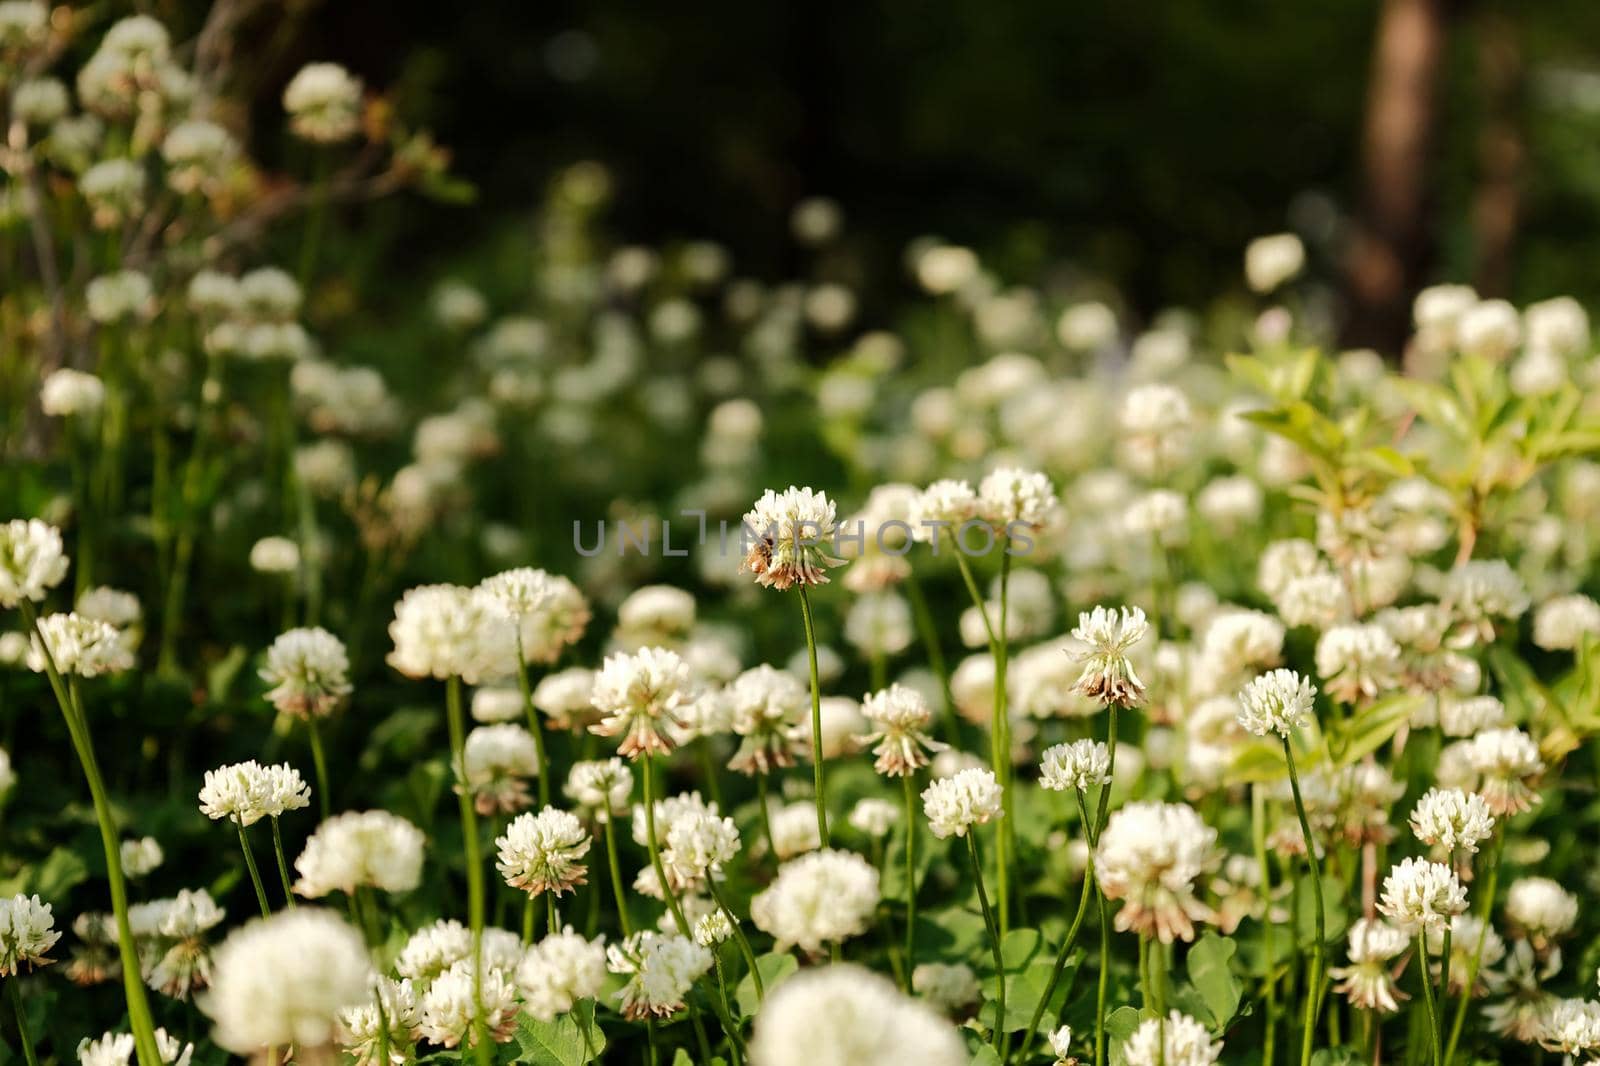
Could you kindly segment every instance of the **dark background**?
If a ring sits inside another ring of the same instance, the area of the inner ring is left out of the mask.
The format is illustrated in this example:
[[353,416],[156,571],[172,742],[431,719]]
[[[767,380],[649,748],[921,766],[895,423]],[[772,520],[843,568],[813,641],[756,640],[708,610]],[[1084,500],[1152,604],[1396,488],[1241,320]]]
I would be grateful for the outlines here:
[[[257,93],[264,114],[301,61],[333,58],[396,96],[404,112],[437,130],[479,195],[471,208],[408,205],[372,223],[390,238],[387,262],[463,255],[536,205],[551,172],[584,157],[608,163],[618,186],[609,221],[629,242],[705,236],[727,243],[744,271],[776,277],[794,264],[785,215],[796,199],[821,192],[840,200],[865,260],[893,278],[905,240],[928,232],[973,245],[1011,278],[1030,277],[1059,262],[1114,283],[1133,309],[1148,313],[1168,304],[1200,305],[1238,282],[1240,248],[1251,237],[1292,227],[1309,241],[1316,273],[1345,293],[1346,324],[1360,317],[1392,341],[1395,311],[1419,285],[1449,277],[1525,301],[1567,291],[1592,300],[1600,294],[1592,264],[1600,202],[1600,4],[1579,0],[1514,3],[1374,0],[1304,3],[1275,0],[1157,0],[756,3],[710,0],[675,5],[622,1],[406,3],[290,4],[253,17],[266,46]],[[1373,56],[1386,26],[1406,50],[1425,50],[1409,27],[1421,24],[1440,42],[1432,59],[1421,59],[1433,97],[1412,131],[1424,148],[1405,164],[1419,191],[1402,206],[1398,233],[1380,232],[1402,265],[1387,311],[1352,300],[1352,239],[1369,213],[1370,187],[1400,188],[1391,171],[1372,179],[1362,130],[1376,106]]]

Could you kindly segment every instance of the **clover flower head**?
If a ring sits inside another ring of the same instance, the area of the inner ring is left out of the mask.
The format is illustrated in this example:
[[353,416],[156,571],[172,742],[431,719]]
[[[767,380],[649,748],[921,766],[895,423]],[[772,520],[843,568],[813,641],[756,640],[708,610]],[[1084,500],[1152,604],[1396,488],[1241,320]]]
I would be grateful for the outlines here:
[[768,489],[743,518],[742,537],[750,545],[741,569],[751,572],[761,586],[783,590],[796,586],[820,585],[828,581],[827,569],[844,563],[827,552],[835,537],[836,506],[825,494],[806,488],[792,486],[781,492]]
[[526,891],[530,896],[549,891],[558,896],[587,882],[587,866],[580,861],[591,847],[592,838],[574,814],[547,806],[540,811],[523,813],[511,822],[504,834],[494,840],[498,851],[497,868],[510,886]]
[[1080,613],[1078,624],[1072,631],[1072,637],[1087,647],[1078,657],[1084,666],[1075,689],[1081,694],[1104,703],[1134,706],[1143,700],[1145,689],[1129,657],[1130,650],[1145,637],[1149,629],[1144,612],[1138,607],[1123,607],[1119,610],[1097,605],[1091,612]]
[[1244,687],[1238,697],[1238,722],[1248,732],[1257,736],[1266,736],[1272,732],[1286,738],[1292,730],[1307,723],[1313,717],[1313,703],[1316,691],[1310,680],[1291,670],[1279,668],[1257,677]]

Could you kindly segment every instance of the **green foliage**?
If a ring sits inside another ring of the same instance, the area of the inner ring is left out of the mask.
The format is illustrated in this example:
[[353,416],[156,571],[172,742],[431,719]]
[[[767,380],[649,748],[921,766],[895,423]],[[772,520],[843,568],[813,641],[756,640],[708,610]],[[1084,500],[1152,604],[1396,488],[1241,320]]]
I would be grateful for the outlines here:
[[572,1010],[546,1022],[525,1014],[519,1018],[516,1039],[519,1052],[515,1061],[533,1066],[580,1066],[599,1059],[606,1048],[607,1038],[595,1019],[595,1000],[586,999],[578,1002]]

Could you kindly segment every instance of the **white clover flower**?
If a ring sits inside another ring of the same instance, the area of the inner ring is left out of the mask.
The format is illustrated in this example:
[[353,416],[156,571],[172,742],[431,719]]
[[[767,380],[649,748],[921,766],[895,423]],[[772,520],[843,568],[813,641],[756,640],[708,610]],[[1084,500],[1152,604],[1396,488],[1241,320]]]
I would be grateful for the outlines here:
[[558,933],[552,933],[530,947],[516,970],[515,980],[522,996],[525,1012],[536,1019],[548,1021],[571,1010],[579,1000],[597,997],[604,983],[607,971],[604,938],[586,939],[568,926]]
[[1072,637],[1087,647],[1078,657],[1084,668],[1075,687],[1080,694],[1107,704],[1136,705],[1144,699],[1144,687],[1129,657],[1129,651],[1144,638],[1149,629],[1143,610],[1137,607],[1123,607],[1118,611],[1099,605],[1090,612],[1080,613],[1078,624],[1071,632]]
[[53,962],[46,955],[60,938],[60,933],[55,930],[51,905],[42,902],[38,895],[28,896],[19,894],[9,898],[0,897],[0,977],[13,978],[23,971],[24,966],[32,968]]
[[429,985],[421,1000],[419,1030],[423,1038],[446,1048],[476,1045],[475,999],[481,1003],[481,1017],[486,1035],[495,1043],[508,1042],[514,1034],[517,1022],[517,986],[502,970],[484,965],[476,982],[473,966],[466,960],[452,965]]
[[1574,928],[1579,914],[1579,899],[1554,880],[1542,877],[1523,877],[1513,882],[1508,892],[1504,912],[1514,928],[1541,950]]
[[201,1009],[215,1021],[213,1037],[220,1046],[239,1055],[256,1055],[272,1047],[294,1046],[303,1053],[332,1043],[339,1011],[364,1004],[370,994],[373,970],[361,935],[328,910],[304,906],[253,921],[232,932],[214,953],[211,990],[198,1001]]
[[1579,1054],[1600,1049],[1600,1002],[1570,998],[1557,1000],[1549,1005],[1539,1023],[1537,1039],[1543,1049],[1564,1054],[1571,1059]]
[[51,664],[59,673],[88,677],[120,672],[134,668],[134,658],[123,637],[116,628],[102,621],[70,612],[47,615],[40,618],[27,657],[28,668],[37,673],[45,673]]
[[693,941],[706,948],[713,948],[734,936],[734,922],[725,911],[718,908],[696,919],[693,928]]
[[5,0],[0,6],[0,48],[8,53],[28,51],[48,39],[50,8],[40,0]]
[[1321,571],[1291,579],[1275,599],[1275,606],[1286,625],[1326,628],[1346,619],[1350,610],[1350,600],[1343,581],[1331,571]]
[[[524,567],[496,574],[480,583],[477,590],[498,612],[515,623],[515,631],[520,633],[523,656],[528,663],[550,663],[555,661],[564,649],[581,638],[591,617],[591,609],[582,594],[569,579],[540,570]],[[506,638],[508,646],[513,647],[509,633]]]
[[1480,779],[1477,790],[1484,798],[1494,814],[1502,816],[1523,813],[1539,803],[1541,799],[1531,786],[1544,772],[1545,767],[1537,745],[1526,733],[1514,728],[1499,728],[1480,733],[1469,742],[1466,750],[1466,762]]
[[1017,527],[1035,531],[1047,524],[1058,506],[1058,499],[1049,478],[1041,472],[1010,467],[1000,467],[987,474],[978,485],[978,513],[985,520],[1008,535]]
[[91,418],[97,415],[103,406],[105,395],[104,383],[97,376],[69,368],[59,368],[46,377],[40,389],[40,407],[44,414],[56,417],[82,417]]
[[[820,744],[823,760],[834,759],[855,754],[860,748],[860,738],[869,725],[861,712],[861,705],[853,698],[837,696],[823,696],[819,702],[821,731]],[[811,754],[812,723],[809,715],[802,715],[796,731],[802,757]]]
[[1292,580],[1327,570],[1327,565],[1314,544],[1302,539],[1289,539],[1270,542],[1263,550],[1258,561],[1256,584],[1269,599],[1277,601]]
[[1403,932],[1411,936],[1436,928],[1441,929],[1453,917],[1464,912],[1467,905],[1466,889],[1449,866],[1420,859],[1409,858],[1394,867],[1384,880],[1378,910]]
[[687,665],[677,653],[666,649],[648,647],[631,654],[619,653],[607,657],[595,680],[591,697],[592,706],[604,717],[589,730],[601,736],[623,736],[618,751],[624,757],[635,759],[642,753],[668,753],[674,748],[670,727],[683,725],[679,713],[694,697],[691,675]]
[[[193,991],[206,987],[212,979],[212,959],[205,934],[221,923],[225,915],[204,889],[180,891],[176,897],[134,904],[129,908],[128,921],[139,946],[141,974],[148,986],[169,997],[187,1000]],[[115,938],[114,925],[106,930],[111,940]]]
[[154,291],[148,277],[138,271],[124,270],[90,279],[85,288],[85,299],[89,316],[98,323],[109,324],[130,318],[147,316],[154,311]]
[[1252,291],[1263,294],[1270,293],[1299,274],[1305,266],[1305,249],[1299,237],[1291,233],[1281,233],[1254,239],[1246,246],[1244,263],[1246,279]]
[[1535,612],[1533,631],[1534,643],[1544,649],[1574,651],[1580,648],[1586,635],[1600,634],[1600,603],[1585,595],[1574,594],[1552,598],[1541,604]]
[[15,608],[24,600],[39,603],[66,575],[68,564],[59,530],[38,519],[10,520],[0,527],[0,607]]
[[1040,785],[1047,790],[1087,792],[1090,788],[1107,784],[1110,776],[1110,754],[1106,744],[1088,739],[1082,739],[1074,742],[1058,744],[1046,749],[1042,755]]
[[270,536],[259,539],[253,544],[248,557],[249,564],[254,571],[266,574],[293,574],[298,570],[301,560],[300,546],[286,537]]
[[158,841],[153,837],[142,838],[122,841],[119,848],[120,862],[124,872],[129,877],[136,878],[145,876],[161,866],[164,859],[164,853]]
[[[570,667],[544,676],[534,688],[532,695],[533,706],[549,719],[552,725],[564,729],[580,728],[596,714],[592,699],[597,672],[585,667]],[[513,686],[506,690],[516,701],[517,715],[522,711],[520,694]]]
[[932,543],[937,552],[947,532],[952,537],[965,525],[979,517],[979,497],[967,481],[946,479],[933,482],[910,502],[909,519],[914,540]]
[[325,717],[338,708],[353,691],[349,678],[349,659],[343,642],[321,627],[291,629],[278,636],[268,649],[265,664],[260,672],[261,679],[274,687],[266,693],[266,698],[279,712],[302,718]]
[[231,133],[218,124],[202,119],[188,119],[170,128],[161,145],[161,154],[168,166],[167,182],[174,191],[186,196],[207,190],[220,181],[239,154],[239,145]]
[[1491,299],[1481,301],[1464,311],[1455,323],[1456,342],[1463,352],[1497,362],[1506,359],[1521,341],[1521,322],[1515,308],[1505,300]]
[[1459,851],[1469,854],[1478,852],[1478,844],[1490,836],[1494,827],[1494,818],[1482,796],[1456,789],[1432,788],[1420,798],[1410,817],[1410,826],[1419,841],[1439,848],[1445,858]]
[[750,1066],[820,1066],[824,1064],[871,1063],[875,1066],[965,1066],[970,1057],[954,1025],[927,1006],[904,995],[888,979],[851,963],[805,970],[771,991],[756,1018],[750,1046]]
[[1529,349],[1545,350],[1560,356],[1587,354],[1590,341],[1589,319],[1586,311],[1578,301],[1569,296],[1561,296],[1529,305],[1523,312],[1523,329]]
[[[135,1055],[135,1037],[130,1033],[107,1032],[97,1039],[82,1038],[75,1052],[80,1066],[129,1066]],[[189,1066],[194,1050],[193,1044],[180,1042],[163,1028],[157,1028],[154,1033],[161,1063],[165,1066]]]
[[498,813],[514,813],[529,806],[527,779],[537,776],[540,769],[539,752],[536,740],[524,726],[512,722],[475,727],[465,739],[456,789],[473,797],[475,810],[486,816]]
[[1245,730],[1257,736],[1265,736],[1272,732],[1286,738],[1292,730],[1305,724],[1312,719],[1316,690],[1309,680],[1291,670],[1279,668],[1255,678],[1239,693],[1237,720]]
[[300,876],[293,887],[296,894],[315,899],[336,890],[352,895],[357,887],[370,886],[391,893],[409,892],[420,883],[425,837],[421,830],[408,821],[383,810],[342,813],[324,821],[310,837],[294,865]]
[[231,275],[214,270],[202,269],[191,278],[186,291],[186,298],[189,308],[201,316],[222,317],[233,315],[241,311],[244,304],[244,297],[239,280]]
[[741,846],[740,836],[733,819],[705,811],[688,813],[674,820],[666,835],[665,847],[661,852],[661,858],[675,887],[699,886],[710,878],[721,876],[722,867],[736,857]]
[[309,804],[310,790],[297,771],[287,764],[263,766],[253,759],[242,763],[225,765],[206,773],[199,795],[201,812],[214,820],[233,820],[243,826],[250,826],[264,817],[280,817],[285,811],[303,808]]
[[866,797],[856,802],[848,817],[848,822],[853,828],[867,836],[881,840],[900,819],[900,811],[898,806],[890,801],[874,797]]
[[887,689],[866,695],[861,706],[861,712],[874,730],[861,738],[863,743],[874,744],[874,769],[885,776],[898,777],[913,773],[928,763],[928,752],[942,750],[946,745],[932,739],[926,731],[932,720],[932,711],[921,693],[914,689],[895,683]]
[[1407,949],[1410,940],[1405,933],[1385,923],[1362,917],[1351,925],[1348,935],[1350,966],[1329,967],[1328,974],[1335,982],[1334,991],[1346,995],[1353,1006],[1389,1013],[1399,1010],[1399,1001],[1408,998],[1400,989],[1391,972],[1390,961]]
[[752,572],[761,586],[785,590],[794,585],[818,585],[828,582],[827,569],[844,563],[827,552],[835,540],[836,506],[824,493],[792,486],[781,493],[768,489],[742,519],[741,540],[750,545],[741,569]]
[[628,812],[633,788],[633,776],[627,764],[618,758],[603,760],[581,761],[573,764],[563,790],[565,795],[601,824]]
[[774,854],[779,861],[785,861],[801,854],[817,850],[823,846],[819,833],[814,805],[809,801],[791,803],[772,811],[770,817],[771,843]]
[[497,869],[509,885],[527,892],[531,896],[547,891],[559,896],[587,882],[587,866],[580,861],[592,846],[592,838],[574,814],[547,806],[540,811],[523,813],[510,823],[504,835],[496,838],[495,843],[498,852]]
[[1194,884],[1209,862],[1218,835],[1189,805],[1136,801],[1113,813],[1101,834],[1094,855],[1095,871],[1107,898],[1124,901],[1114,921],[1117,929],[1160,938],[1165,943],[1194,938],[1193,922],[1210,920],[1212,913],[1194,895]]
[[973,768],[961,771],[951,777],[933,781],[921,794],[925,815],[935,836],[941,839],[954,835],[964,837],[971,827],[986,823],[1002,815],[1002,789],[991,770]]
[[[1466,990],[1468,971],[1476,955],[1480,970],[1472,991],[1473,996],[1482,996],[1487,990],[1488,976],[1506,956],[1505,941],[1492,926],[1487,926],[1475,915],[1464,913],[1451,918],[1450,975],[1449,992],[1458,995]],[[1445,950],[1444,929],[1429,929],[1424,935],[1430,958],[1430,971],[1436,983],[1443,969],[1440,962]]]
[[649,585],[634,590],[618,607],[618,640],[629,650],[648,645],[677,645],[688,638],[695,624],[696,604],[693,594],[677,587],[665,585]]
[[1315,656],[1317,670],[1329,695],[1342,703],[1354,703],[1363,698],[1370,699],[1397,683],[1400,659],[1400,648],[1388,631],[1376,624],[1352,624],[1336,626],[1324,632],[1317,642]]
[[1143,493],[1128,503],[1122,514],[1122,528],[1127,535],[1153,541],[1159,546],[1169,548],[1179,546],[1187,540],[1188,507],[1185,498],[1179,493],[1162,488]]
[[[359,1066],[401,1066],[410,1057],[419,1036],[421,1016],[416,988],[409,979],[396,980],[379,975],[367,1003],[342,1010],[339,1015],[340,1044]],[[382,1044],[387,1044],[388,1058],[380,1053]]]
[[864,934],[870,928],[880,896],[878,871],[865,859],[854,853],[829,849],[807,853],[782,865],[774,882],[751,900],[751,919],[755,926],[775,938],[780,951],[794,945],[813,955],[825,951],[826,945]]
[[1122,1058],[1126,1066],[1210,1066],[1218,1061],[1223,1047],[1222,1041],[1212,1041],[1207,1028],[1194,1019],[1173,1009],[1166,1018],[1146,1018],[1122,1046]]
[[741,745],[727,765],[745,774],[768,773],[775,769],[792,766],[800,746],[799,722],[806,709],[808,694],[803,684],[791,673],[762,664],[740,674],[721,694],[731,714],[732,729],[741,739]]
[[395,970],[403,977],[424,985],[434,980],[456,963],[469,958],[472,951],[472,934],[465,925],[455,919],[442,919],[414,931],[395,959]]
[[606,947],[607,968],[613,973],[627,975],[628,980],[619,995],[623,1016],[631,1020],[655,1017],[667,1017],[684,1008],[687,995],[695,982],[711,968],[714,958],[708,949],[685,937],[645,931],[634,934],[619,944]]
[[1438,718],[1441,731],[1447,737],[1473,737],[1483,731],[1499,727],[1505,722],[1506,709],[1502,701],[1495,697],[1486,695],[1464,699],[1440,699],[1438,710]]
[[1067,1025],[1063,1025],[1047,1033],[1047,1039],[1052,1053],[1056,1055],[1056,1066],[1067,1066],[1074,1061],[1070,1055],[1070,1048],[1072,1036],[1072,1028]]
[[397,604],[388,633],[395,644],[386,661],[401,673],[414,678],[434,677],[439,679],[458,677],[470,685],[509,673],[508,660],[514,648],[513,637],[507,630],[510,624],[470,589],[451,585],[427,585],[409,589]]
[[972,1005],[981,998],[981,986],[975,973],[969,966],[960,963],[948,964],[934,962],[919,964],[913,971],[911,986],[914,992],[941,1013],[952,1013]]
[[339,64],[319,61],[302,67],[289,82],[283,93],[283,105],[290,118],[290,127],[298,136],[316,143],[329,144],[341,142],[355,135],[359,131],[362,83]]
[[844,629],[845,640],[869,659],[874,655],[888,657],[899,655],[911,646],[915,634],[910,606],[906,599],[891,592],[877,592],[863,595],[856,599],[847,613]]
[[1462,643],[1488,643],[1494,639],[1494,620],[1510,621],[1518,617],[1528,609],[1529,599],[1524,582],[1503,559],[1471,560],[1451,570],[1445,577],[1439,597],[1460,623]]

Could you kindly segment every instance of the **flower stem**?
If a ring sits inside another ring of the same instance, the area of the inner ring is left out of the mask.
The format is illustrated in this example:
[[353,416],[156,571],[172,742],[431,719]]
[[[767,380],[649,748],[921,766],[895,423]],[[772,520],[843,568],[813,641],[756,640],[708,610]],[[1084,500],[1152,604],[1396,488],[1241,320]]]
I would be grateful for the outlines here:
[[1271,912],[1271,871],[1266,849],[1265,796],[1261,786],[1256,784],[1252,789],[1252,833],[1254,852],[1259,871],[1262,906],[1262,938],[1265,978],[1265,1016],[1261,1063],[1265,1066],[1273,1066],[1278,1012],[1273,927]]
[[740,1066],[745,1047],[732,1014],[731,1001],[729,997],[726,978],[720,954],[714,950],[712,954],[718,986],[720,1005],[719,1011],[732,1056],[733,1066]]
[[663,896],[680,934],[685,937],[692,937],[692,931],[686,920],[676,895],[669,883],[664,864],[661,859],[656,827],[654,773],[654,754],[646,751],[642,758],[643,772],[644,807],[646,814],[646,830],[648,850]]
[[1465,984],[1457,1003],[1444,1056],[1443,1066],[1448,1066],[1453,1060],[1462,1034],[1472,992],[1477,982],[1483,952],[1490,926],[1489,919],[1499,880],[1504,846],[1504,833],[1503,822],[1496,822],[1494,843],[1490,856],[1490,864],[1482,894],[1479,899],[1479,934],[1467,967]]
[[916,879],[915,844],[917,832],[916,793],[912,773],[908,772],[901,777],[904,802],[905,836],[906,927],[905,936],[905,972],[908,989],[914,970],[917,884]]
[[[1311,878],[1314,907],[1314,939],[1310,978],[1307,986],[1302,1038],[1301,1066],[1310,1066],[1315,1027],[1324,973],[1325,955],[1325,920],[1320,861],[1302,795],[1290,739],[1285,735],[1282,739],[1294,801],[1303,836]],[[1429,979],[1424,968],[1424,984]]]
[[725,899],[714,878],[708,871],[707,882],[712,899],[728,918],[740,950],[750,970],[751,977],[756,991],[758,1003],[764,1002],[764,984],[752,947],[737,918]]
[[[485,887],[477,820],[471,797],[463,786],[457,794],[467,869],[469,922],[473,940],[473,1013],[474,1051],[480,1066],[490,1066],[492,1059],[482,1003],[482,937],[485,920]],[[446,681],[447,717],[452,748],[453,765],[458,775],[464,764],[464,744],[465,732],[460,678],[453,676]]]
[[621,876],[616,841],[615,816],[608,813],[604,826],[604,831],[611,882],[617,906],[619,923],[624,937],[631,935],[631,923],[629,917],[626,897]]
[[989,934],[996,973],[997,987],[995,1021],[992,1037],[993,1046],[1003,1062],[1006,1057],[1003,1048],[1005,1037],[1005,996],[1006,982],[1000,935],[984,884],[982,865],[974,830],[969,827],[966,838],[982,914]]
[[[1087,912],[1090,899],[1096,890],[1092,854],[1086,868],[1079,904],[1071,926],[1059,950],[1049,979],[1026,1029],[1019,1057],[1022,1062],[1027,1062],[1028,1054],[1047,1006],[1057,987]],[[1090,828],[1089,813],[1083,791],[1075,793],[1080,815],[1086,834]]]
[[27,1066],[38,1066],[34,1045],[28,1026],[20,992],[20,981],[18,976],[14,975],[7,982],[8,994],[13,1006],[17,1022],[19,1038],[23,1048]]
[[258,901],[262,917],[270,917],[271,910],[247,834],[246,829],[242,821],[235,819],[241,848]]
[[549,763],[543,732],[539,717],[532,701],[532,692],[525,654],[523,648],[519,621],[517,631],[514,637],[519,685],[521,692],[528,729],[534,739],[537,765],[537,788],[541,808],[550,805]]
[[316,717],[312,716],[307,718],[308,733],[318,787],[319,807],[324,821],[331,816],[331,798],[325,752],[320,734],[320,730]]
[[293,910],[296,905],[282,841],[278,818],[274,816],[270,820],[277,865],[285,894],[286,907]]
[[[1096,887],[1100,937],[1096,1000],[1095,1057],[1096,1066],[1105,1066],[1106,1030],[1105,1024],[1110,964],[1110,938],[1111,928],[1109,903],[1102,888]],[[1095,847],[1108,819],[1110,796],[1114,781],[1118,734],[1118,705],[1112,702],[1108,706],[1107,736],[1108,764],[1106,780],[1100,791],[1094,822],[1088,830],[1091,850]]]
[[26,626],[33,630],[43,652],[46,673],[66,723],[89,788],[101,836],[116,927],[126,1003],[140,1066],[161,1066],[161,1058],[154,1034],[154,1024],[143,982],[137,951],[129,922],[126,886],[120,862],[120,840],[93,747],[88,724],[75,683],[64,680],[58,671],[31,602],[23,599],[19,605]]
[[535,920],[535,912],[534,897],[530,895],[525,895],[522,919],[522,942],[525,947],[532,943]]
[[545,892],[547,907],[547,931],[549,935],[556,935],[559,930],[559,919],[554,891]]
[[1425,932],[1419,932],[1417,939],[1418,961],[1432,1051],[1432,1060],[1435,1066],[1441,1066],[1442,1050],[1439,1035],[1438,1012],[1435,1004]]
[[803,583],[798,586],[800,596],[808,655],[811,695],[811,731],[816,813],[821,847],[829,847],[826,794],[822,745],[822,729],[820,703],[820,691],[814,623],[807,588]]
[[[1002,810],[1009,814],[1011,809],[1011,794],[1008,782],[1009,757],[1008,722],[1005,677],[1006,668],[1004,631],[1006,607],[1005,601],[1009,556],[1002,552],[1001,614],[999,631],[989,615],[988,607],[979,590],[965,555],[958,550],[956,556],[964,582],[983,622],[994,666],[994,676],[990,740],[991,768],[1002,791]],[[1002,936],[1009,926],[1009,873],[1008,838],[1006,827],[1002,825],[996,835],[996,871],[999,924]]]

